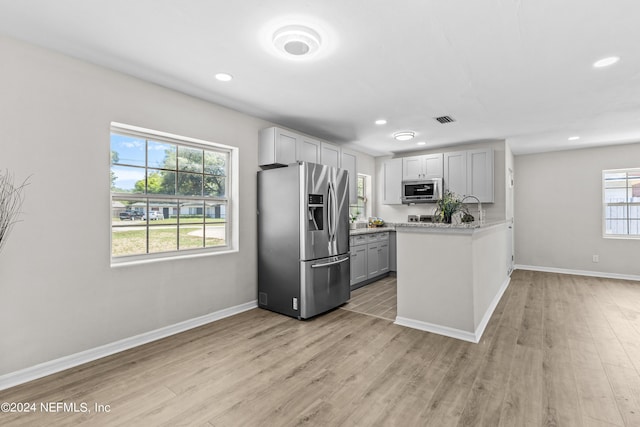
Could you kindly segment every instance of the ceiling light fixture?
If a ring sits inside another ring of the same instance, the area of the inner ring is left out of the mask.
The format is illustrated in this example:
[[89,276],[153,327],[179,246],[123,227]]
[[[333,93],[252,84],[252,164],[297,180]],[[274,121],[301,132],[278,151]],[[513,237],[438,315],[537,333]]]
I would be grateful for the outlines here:
[[616,63],[620,60],[620,58],[616,56],[611,56],[613,57],[607,57],[599,60],[594,63],[593,66],[595,68],[600,68],[607,67]]
[[387,123],[387,120],[383,119],[379,119],[375,121],[375,124],[378,125],[383,125]]
[[415,132],[411,131],[403,131],[401,132],[397,132],[393,134],[393,136],[396,140],[401,141],[407,141],[413,139],[415,135]]
[[215,76],[216,79],[223,82],[227,82],[232,80],[233,78],[233,76],[227,73],[217,73]]
[[317,52],[321,44],[321,37],[316,31],[308,27],[300,25],[287,25],[275,31],[272,41],[277,50],[288,56],[297,57],[310,56]]
[[568,138],[569,141],[573,141],[578,140],[581,138],[578,136],[572,136]]
[[426,145],[426,142],[422,141],[418,142],[415,144],[421,146],[423,145]]

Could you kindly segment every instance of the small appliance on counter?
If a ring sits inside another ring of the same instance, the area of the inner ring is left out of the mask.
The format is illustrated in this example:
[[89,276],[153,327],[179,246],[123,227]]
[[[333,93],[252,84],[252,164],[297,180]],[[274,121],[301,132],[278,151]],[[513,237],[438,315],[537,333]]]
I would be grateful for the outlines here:
[[433,215],[409,215],[408,218],[408,222],[413,223],[421,222],[424,223],[426,222],[429,223],[433,222]]
[[346,170],[313,163],[301,162],[286,167],[264,170],[257,173],[258,189],[258,305],[263,308],[300,319],[306,319],[339,306],[350,299],[349,211],[348,174]]

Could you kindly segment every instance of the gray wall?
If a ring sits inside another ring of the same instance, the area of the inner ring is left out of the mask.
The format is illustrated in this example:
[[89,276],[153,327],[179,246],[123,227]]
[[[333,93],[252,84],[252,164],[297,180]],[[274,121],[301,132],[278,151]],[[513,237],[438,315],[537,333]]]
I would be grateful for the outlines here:
[[[15,228],[0,256],[0,375],[240,304],[256,300],[256,183],[258,130],[269,123],[117,73],[9,39],[0,37],[0,50],[3,54],[0,87],[0,169],[10,169],[19,181],[31,175],[22,220]],[[115,268],[110,268],[109,129],[111,120],[119,122],[239,147],[240,232],[238,253]]]
[[[636,276],[640,275],[640,263],[637,258],[640,253],[640,240],[602,238],[602,169],[640,167],[640,143],[623,145],[528,155],[515,156],[515,219],[516,264],[549,268],[556,268]],[[593,254],[599,255],[600,263],[592,263]]]

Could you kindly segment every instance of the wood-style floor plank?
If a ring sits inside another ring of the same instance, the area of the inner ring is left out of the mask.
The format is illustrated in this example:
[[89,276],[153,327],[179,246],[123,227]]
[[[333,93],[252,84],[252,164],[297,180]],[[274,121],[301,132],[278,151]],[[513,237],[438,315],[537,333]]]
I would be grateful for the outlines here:
[[396,278],[390,277],[354,291],[348,305],[312,319],[300,321],[263,310],[256,309],[1,392],[0,402],[61,402],[111,405],[109,413],[43,413],[0,413],[1,426],[158,426],[200,425],[205,426],[353,426],[516,426],[535,425],[566,426],[640,426],[640,283],[634,282],[516,270],[478,345],[395,325]]

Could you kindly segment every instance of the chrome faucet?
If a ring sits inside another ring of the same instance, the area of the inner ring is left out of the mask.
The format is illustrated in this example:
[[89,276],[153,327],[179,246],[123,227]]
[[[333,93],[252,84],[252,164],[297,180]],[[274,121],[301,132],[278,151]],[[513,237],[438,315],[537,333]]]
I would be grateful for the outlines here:
[[485,221],[484,220],[482,210],[482,206],[480,201],[479,198],[473,195],[468,195],[463,198],[461,202],[462,202],[463,204],[466,199],[471,198],[475,199],[478,205],[478,223],[481,224]]

